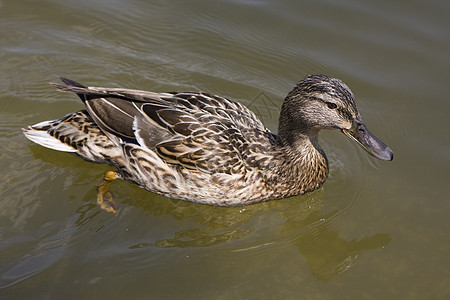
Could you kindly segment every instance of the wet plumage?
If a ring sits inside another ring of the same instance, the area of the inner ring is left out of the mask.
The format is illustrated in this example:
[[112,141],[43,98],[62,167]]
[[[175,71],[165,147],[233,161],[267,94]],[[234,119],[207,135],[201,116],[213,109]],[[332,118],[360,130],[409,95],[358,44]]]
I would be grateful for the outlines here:
[[317,189],[326,179],[328,174],[328,162],[325,154],[318,144],[318,133],[320,129],[339,129],[363,146],[369,153],[381,159],[392,160],[392,151],[369,132],[362,121],[350,90],[342,81],[323,75],[310,75],[298,83],[285,99],[282,107],[278,134],[271,133],[251,111],[240,103],[218,96],[200,92],[170,93],[157,93],[126,89],[86,87],[73,81],[62,78],[63,84],[53,84],[58,90],[76,93],[85,104],[86,110],[69,114],[58,120],[42,122],[24,129],[24,134],[31,140],[48,148],[75,153],[86,160],[115,166],[123,179],[133,182],[148,190],[171,198],[215,205],[242,205],[297,195]]

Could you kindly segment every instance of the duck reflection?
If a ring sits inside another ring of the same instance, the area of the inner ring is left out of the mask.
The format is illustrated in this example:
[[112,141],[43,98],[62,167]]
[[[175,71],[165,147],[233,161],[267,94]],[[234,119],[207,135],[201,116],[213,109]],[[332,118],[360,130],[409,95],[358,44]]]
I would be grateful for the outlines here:
[[[359,240],[347,240],[340,236],[339,232],[333,227],[332,220],[336,220],[337,211],[324,216],[320,216],[314,213],[310,216],[309,220],[313,226],[302,232],[293,238],[292,243],[298,249],[308,265],[313,275],[318,279],[323,281],[327,281],[336,275],[349,269],[354,263],[357,257],[364,252],[386,246],[391,240],[391,235],[384,233],[379,233],[369,237],[364,237]],[[298,232],[301,226],[305,226],[305,222],[296,220],[295,218],[288,218],[285,225],[286,232]]]
[[[391,235],[384,233],[380,233],[362,238],[349,240],[342,237],[334,225],[342,214],[337,210],[324,214],[321,190],[314,194],[242,207],[234,207],[224,208],[173,200],[156,195],[149,201],[148,197],[139,196],[126,198],[120,205],[126,204],[139,208],[149,215],[158,216],[169,215],[178,220],[182,221],[189,220],[190,227],[175,231],[171,237],[152,241],[140,241],[129,246],[129,250],[148,247],[171,248],[228,247],[231,252],[250,251],[257,251],[261,248],[273,247],[272,251],[277,251],[277,247],[296,247],[306,262],[311,272],[318,280],[327,281],[334,276],[351,268],[360,254],[386,246],[391,240]],[[78,211],[80,215],[79,224],[84,224],[97,215],[100,210],[91,202]],[[95,190],[92,190],[87,198],[95,199]]]

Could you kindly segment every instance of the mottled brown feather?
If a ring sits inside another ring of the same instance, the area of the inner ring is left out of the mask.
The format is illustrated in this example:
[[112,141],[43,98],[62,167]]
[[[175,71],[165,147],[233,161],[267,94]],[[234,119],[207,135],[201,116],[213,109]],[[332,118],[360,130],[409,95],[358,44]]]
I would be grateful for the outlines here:
[[[137,90],[114,88],[87,87],[68,79],[62,78],[63,84],[51,84],[61,91],[76,93],[85,104],[86,110],[70,114],[59,120],[42,122],[24,129],[25,136],[44,146],[62,151],[73,152],[88,160],[112,165],[117,168],[122,177],[150,191],[172,198],[214,205],[241,205],[302,194],[316,189],[326,180],[328,173],[328,161],[318,142],[318,131],[324,128],[338,128],[348,135],[351,129],[363,125],[350,90],[342,81],[323,75],[310,75],[298,83],[285,99],[280,116],[279,135],[271,133],[251,111],[240,103],[219,96],[198,92],[185,92],[157,93]],[[382,159],[392,159],[392,151],[375,138],[371,143],[379,149],[371,154]]]

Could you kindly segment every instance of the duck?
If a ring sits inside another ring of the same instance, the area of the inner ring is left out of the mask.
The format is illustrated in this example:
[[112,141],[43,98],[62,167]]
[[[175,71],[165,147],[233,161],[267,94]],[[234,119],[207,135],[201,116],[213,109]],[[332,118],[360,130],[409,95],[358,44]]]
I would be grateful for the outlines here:
[[49,83],[59,91],[76,93],[84,104],[85,109],[68,114],[60,119],[41,122],[23,129],[24,135],[30,140],[50,149],[73,153],[88,161],[114,166],[116,171],[108,171],[98,189],[97,203],[107,211],[117,212],[108,186],[115,179],[122,179],[134,183],[148,191],[170,198],[217,206],[239,206],[300,195],[318,189],[328,177],[329,169],[327,156],[319,144],[318,136],[321,129],[337,129],[354,141],[371,155],[382,160],[389,161],[393,159],[393,151],[369,131],[356,107],[355,97],[350,89],[342,80],[325,75],[308,75],[297,83],[287,95],[282,105],[279,120],[278,133],[272,133],[251,110],[239,102],[205,92],[167,92],[163,93],[119,88],[88,87],[67,78],[60,78],[62,83]]

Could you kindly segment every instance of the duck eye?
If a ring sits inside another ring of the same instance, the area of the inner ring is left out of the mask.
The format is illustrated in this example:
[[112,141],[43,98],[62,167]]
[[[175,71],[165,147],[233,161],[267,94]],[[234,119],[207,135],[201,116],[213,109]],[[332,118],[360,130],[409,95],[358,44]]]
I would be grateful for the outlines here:
[[336,109],[337,107],[337,105],[335,103],[331,102],[326,102],[327,105],[329,109]]

